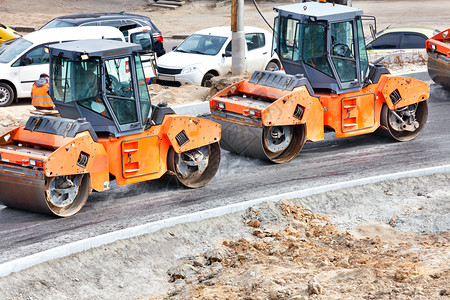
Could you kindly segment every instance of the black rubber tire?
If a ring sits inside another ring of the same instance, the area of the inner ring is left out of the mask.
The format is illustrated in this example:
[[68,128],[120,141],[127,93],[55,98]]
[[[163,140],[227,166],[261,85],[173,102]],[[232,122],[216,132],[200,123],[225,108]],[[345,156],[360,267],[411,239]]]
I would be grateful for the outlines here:
[[15,95],[14,91],[10,85],[5,83],[0,83],[0,107],[5,107],[10,105],[15,99]]
[[215,75],[209,72],[205,74],[202,80],[201,85],[205,87],[212,87],[211,79],[214,77],[215,77]]
[[274,61],[270,61],[266,67],[265,69],[266,71],[270,71],[279,70],[280,69],[279,65],[275,62]]

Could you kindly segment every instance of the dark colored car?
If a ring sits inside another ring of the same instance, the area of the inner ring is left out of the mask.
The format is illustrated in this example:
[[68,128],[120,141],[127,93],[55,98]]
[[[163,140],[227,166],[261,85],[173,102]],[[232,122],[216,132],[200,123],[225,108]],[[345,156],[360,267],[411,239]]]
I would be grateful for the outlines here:
[[118,28],[124,35],[126,40],[128,37],[128,30],[139,27],[146,26],[150,26],[152,29],[152,34],[154,39],[155,51],[158,57],[166,53],[163,44],[163,37],[161,31],[154,25],[149,17],[134,14],[130,14],[123,12],[118,13],[89,13],[68,15],[55,18],[39,29],[44,29],[60,27],[96,26],[112,26]]

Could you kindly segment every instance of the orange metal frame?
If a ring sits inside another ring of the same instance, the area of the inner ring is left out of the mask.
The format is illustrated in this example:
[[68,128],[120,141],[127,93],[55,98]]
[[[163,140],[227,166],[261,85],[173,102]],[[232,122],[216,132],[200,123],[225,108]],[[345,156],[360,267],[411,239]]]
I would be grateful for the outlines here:
[[[325,127],[331,128],[335,131],[336,137],[346,137],[374,132],[380,125],[381,110],[383,105],[387,105],[389,109],[393,110],[428,99],[430,91],[429,84],[416,79],[391,75],[382,75],[378,83],[370,85],[359,91],[341,94],[318,94],[311,96],[305,86],[298,87],[291,91],[282,90],[250,83],[249,80],[245,80],[224,89],[210,99],[210,111],[229,112],[260,121],[246,123],[244,119],[237,122],[251,126],[276,126],[306,124],[306,140],[315,141],[323,140]],[[235,95],[244,95],[248,98],[265,98],[269,103],[266,107],[258,102],[233,100]],[[299,119],[293,116],[298,104],[303,110],[303,116]],[[402,97],[394,104],[389,96],[395,91]],[[260,116],[250,115],[249,110],[261,110]],[[227,117],[212,116],[216,118],[227,120]],[[220,108],[218,103],[223,103],[224,108]]]
[[[46,177],[69,175],[84,173],[90,173],[91,183],[91,188],[97,191],[102,191],[109,188],[109,180],[110,174],[114,175],[118,185],[127,184],[160,178],[167,170],[167,155],[171,146],[177,154],[182,152],[220,141],[221,128],[219,124],[205,119],[172,115],[167,115],[161,125],[152,127],[138,134],[116,138],[102,138],[96,143],[87,131],[79,133],[74,138],[25,130],[23,126],[15,129],[5,134],[0,137],[0,151],[1,161],[30,168],[37,168],[34,161],[38,161]],[[189,139],[184,145],[180,146],[175,138],[182,130]],[[87,165],[77,164],[81,152],[88,157]],[[29,151],[16,151],[20,149]]]
[[432,37],[426,41],[426,48],[428,52],[437,52],[447,56],[448,57],[450,57],[450,28],[449,28],[445,30]]

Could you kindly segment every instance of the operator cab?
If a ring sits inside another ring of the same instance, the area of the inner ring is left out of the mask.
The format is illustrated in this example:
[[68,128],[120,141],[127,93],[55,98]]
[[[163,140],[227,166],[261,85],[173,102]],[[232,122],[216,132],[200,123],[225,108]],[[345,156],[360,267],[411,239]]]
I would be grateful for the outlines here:
[[51,80],[49,92],[62,118],[72,119],[85,118],[92,126],[97,134],[118,137],[143,131],[152,112],[152,108],[139,53],[141,49],[140,45],[110,40],[82,40],[50,46],[50,76]]
[[364,40],[363,29],[361,20],[362,11],[352,7],[327,3],[308,2],[307,3],[287,5],[274,8],[279,14],[275,19],[273,49],[279,56],[287,74],[303,74],[307,77],[315,91],[324,90],[337,94],[360,90],[368,72],[369,65]]

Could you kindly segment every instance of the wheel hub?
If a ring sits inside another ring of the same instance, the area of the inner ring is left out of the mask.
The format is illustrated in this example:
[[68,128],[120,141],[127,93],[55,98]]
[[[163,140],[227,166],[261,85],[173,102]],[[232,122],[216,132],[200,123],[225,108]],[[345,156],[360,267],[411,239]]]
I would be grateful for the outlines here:
[[266,137],[264,141],[266,147],[269,151],[274,152],[284,151],[289,145],[291,141],[292,135],[292,126],[276,126],[269,129]]
[[61,176],[54,178],[50,184],[49,192],[50,196],[50,201],[54,206],[62,208],[71,205],[77,197],[82,178],[83,175],[75,175],[73,176]]
[[9,96],[8,98],[9,93],[8,92],[5,88],[1,87],[0,88],[0,102],[4,102],[8,100]]
[[208,165],[210,153],[209,150],[209,146],[204,146],[199,148],[188,151],[182,153],[177,155],[175,164],[178,172],[183,178],[189,178],[198,176],[202,174],[205,170]]
[[406,131],[413,132],[419,128],[420,126],[419,122],[416,120],[416,116],[417,104],[413,104],[406,107],[402,108],[392,111],[389,120],[390,125],[394,130],[399,131]]

